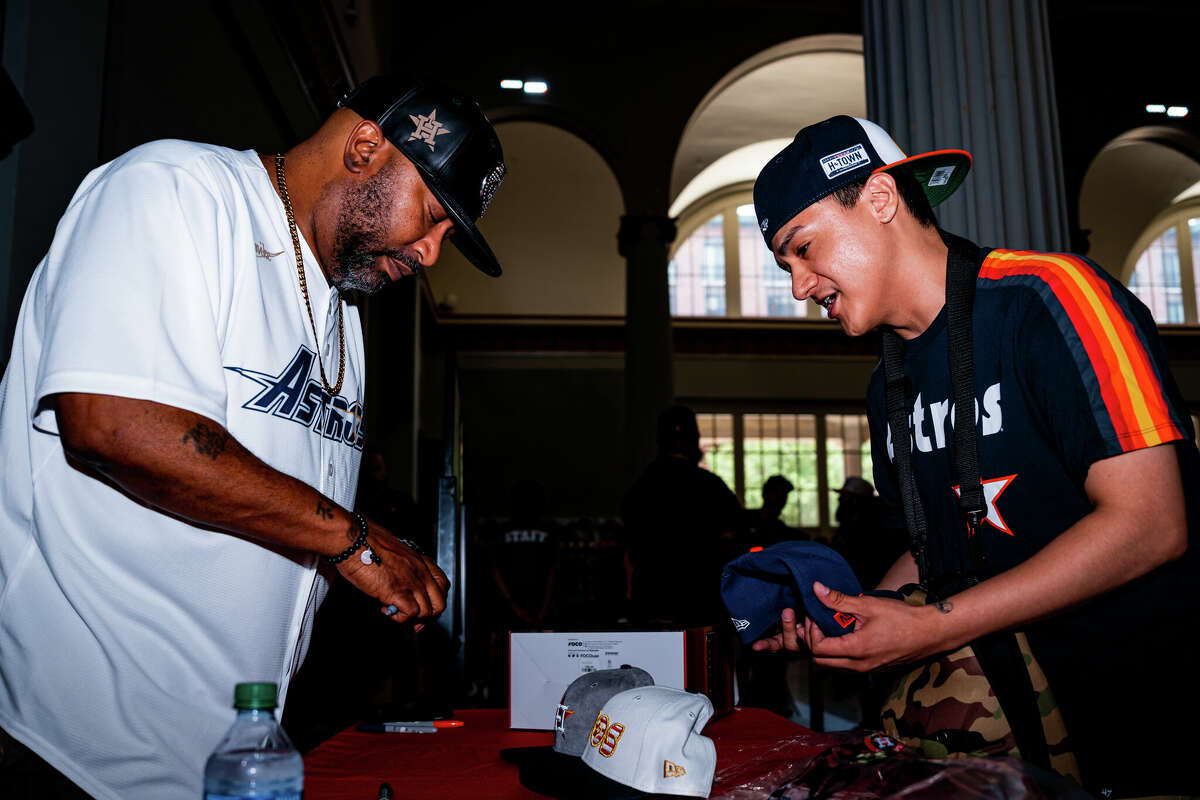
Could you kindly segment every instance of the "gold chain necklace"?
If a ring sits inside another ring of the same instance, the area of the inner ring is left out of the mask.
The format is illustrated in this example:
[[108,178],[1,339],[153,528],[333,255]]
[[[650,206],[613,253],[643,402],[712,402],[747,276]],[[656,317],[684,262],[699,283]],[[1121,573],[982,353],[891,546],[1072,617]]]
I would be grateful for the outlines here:
[[314,317],[307,288],[301,247],[293,209],[288,192],[284,175],[284,155],[276,154],[275,159],[277,185],[285,208],[290,234],[292,239],[300,286],[306,306],[317,350],[316,354],[322,383],[326,392],[333,396],[338,396],[343,384],[345,361],[345,351],[343,313],[339,298],[338,311],[339,364],[336,383],[331,387],[328,382],[320,354],[321,339],[317,334]]

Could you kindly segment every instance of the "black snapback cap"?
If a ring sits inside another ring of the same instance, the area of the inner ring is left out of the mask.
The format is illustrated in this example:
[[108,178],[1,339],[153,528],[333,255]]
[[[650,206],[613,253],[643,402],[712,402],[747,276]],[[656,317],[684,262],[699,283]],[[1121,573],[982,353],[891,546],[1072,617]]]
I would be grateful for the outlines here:
[[405,76],[379,76],[368,79],[343,97],[339,104],[378,124],[388,140],[412,162],[453,221],[455,230],[451,240],[464,256],[481,271],[493,277],[501,275],[501,266],[474,222],[483,216],[507,173],[500,142],[491,124],[473,98],[433,81]]
[[792,141],[761,170],[754,185],[753,198],[760,229],[769,249],[774,235],[790,220],[805,209],[843,186],[879,171],[896,172],[905,171],[912,175],[922,187],[931,207],[937,206],[961,185],[971,167],[971,155],[962,149],[940,150],[907,157],[885,130],[871,121],[841,114],[801,129]]

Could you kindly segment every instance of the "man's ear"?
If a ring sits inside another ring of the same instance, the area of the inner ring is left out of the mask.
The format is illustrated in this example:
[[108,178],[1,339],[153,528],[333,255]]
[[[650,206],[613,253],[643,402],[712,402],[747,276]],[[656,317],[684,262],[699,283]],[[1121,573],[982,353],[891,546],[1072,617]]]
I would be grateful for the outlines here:
[[893,176],[885,172],[876,172],[870,176],[864,187],[863,195],[877,221],[884,224],[891,222],[898,212],[901,202],[897,185]]
[[384,156],[386,141],[381,129],[376,122],[363,119],[352,128],[346,140],[344,152],[344,165],[347,170],[353,173],[359,173],[368,170],[374,161]]

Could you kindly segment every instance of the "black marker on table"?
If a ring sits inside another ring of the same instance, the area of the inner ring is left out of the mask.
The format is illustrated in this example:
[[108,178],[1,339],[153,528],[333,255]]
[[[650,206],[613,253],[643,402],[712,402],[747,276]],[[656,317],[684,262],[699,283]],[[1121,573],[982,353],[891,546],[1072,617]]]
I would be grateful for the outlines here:
[[380,785],[379,789],[378,800],[392,800],[393,796],[393,790],[387,782],[385,782]]

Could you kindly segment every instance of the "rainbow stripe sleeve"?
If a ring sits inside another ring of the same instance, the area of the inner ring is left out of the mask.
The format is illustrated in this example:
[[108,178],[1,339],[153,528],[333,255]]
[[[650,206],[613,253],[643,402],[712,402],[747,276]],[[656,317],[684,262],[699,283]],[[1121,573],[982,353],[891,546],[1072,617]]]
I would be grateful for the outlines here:
[[1185,428],[1169,402],[1160,370],[1166,368],[1152,359],[1144,332],[1133,322],[1125,295],[1114,294],[1108,281],[1089,261],[1074,255],[1001,250],[993,250],[984,261],[979,274],[981,281],[999,281],[1031,287],[1042,299],[1063,336],[1091,401],[1091,412],[1102,436],[1117,447],[1116,452],[1125,452],[1185,438]]

